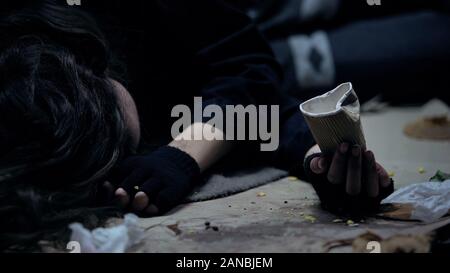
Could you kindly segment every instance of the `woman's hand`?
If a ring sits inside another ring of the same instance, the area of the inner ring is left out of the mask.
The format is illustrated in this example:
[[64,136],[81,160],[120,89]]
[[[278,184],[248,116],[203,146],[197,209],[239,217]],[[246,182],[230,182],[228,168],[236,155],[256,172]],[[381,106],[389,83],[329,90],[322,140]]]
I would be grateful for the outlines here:
[[347,143],[341,143],[332,157],[327,157],[320,153],[315,153],[307,157],[306,161],[305,170],[312,182],[312,184],[318,195],[324,208],[330,211],[342,214],[342,213],[355,214],[359,215],[376,211],[379,207],[380,202],[391,193],[393,192],[393,183],[384,168],[376,162],[373,152],[361,149],[358,145],[351,146]]
[[184,198],[188,195],[200,178],[200,174],[211,166],[227,153],[231,148],[232,144],[224,140],[224,134],[221,130],[212,128],[210,124],[194,123],[174,139],[168,146],[162,147],[149,155],[129,157],[119,164],[112,176],[119,188],[114,193],[123,207],[128,207],[133,211],[144,216],[152,216],[166,212],[182,202]]
[[145,216],[150,216],[160,214],[168,211],[177,205],[188,195],[195,185],[196,179],[199,179],[200,173],[200,169],[195,160],[186,153],[176,148],[168,146],[164,146],[146,156],[133,156],[126,159],[116,168],[112,175],[112,180],[120,186],[114,193],[123,207],[128,207],[135,212]]

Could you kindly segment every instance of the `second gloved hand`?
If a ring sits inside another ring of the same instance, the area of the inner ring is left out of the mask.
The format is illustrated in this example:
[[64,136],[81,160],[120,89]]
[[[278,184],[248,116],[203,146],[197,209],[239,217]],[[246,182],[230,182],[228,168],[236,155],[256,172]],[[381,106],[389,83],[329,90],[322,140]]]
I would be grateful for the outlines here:
[[308,157],[305,161],[304,167],[306,174],[320,199],[322,208],[340,215],[356,216],[360,217],[378,212],[380,208],[381,201],[393,192],[394,188],[393,182],[383,167],[376,162],[373,152],[363,149],[357,145],[352,146],[347,143],[342,143],[331,158],[319,153],[314,154]]
[[122,206],[128,207],[138,214],[149,216],[164,213],[176,206],[187,196],[194,187],[200,176],[200,168],[194,159],[186,153],[176,148],[168,146],[163,146],[148,155],[140,156],[134,156],[127,158],[122,162],[118,166],[112,175],[112,179],[118,187],[115,194]]

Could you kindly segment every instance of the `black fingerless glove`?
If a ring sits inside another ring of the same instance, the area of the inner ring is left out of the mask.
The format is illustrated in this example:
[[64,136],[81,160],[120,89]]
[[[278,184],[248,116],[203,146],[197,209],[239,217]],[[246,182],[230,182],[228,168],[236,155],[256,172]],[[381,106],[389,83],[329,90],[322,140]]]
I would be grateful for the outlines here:
[[148,155],[142,156],[135,156],[127,158],[119,165],[115,174],[115,179],[122,181],[118,186],[121,187],[132,197],[139,191],[146,193],[149,198],[149,203],[154,205],[159,209],[160,213],[166,212],[178,204],[188,195],[200,178],[200,168],[194,159],[186,153],[176,148],[169,146],[163,146]]
[[394,190],[394,184],[392,180],[390,185],[385,188],[380,188],[380,194],[375,198],[367,196],[366,194],[362,194],[355,196],[348,195],[346,192],[345,183],[335,184],[329,182],[326,173],[322,174],[315,174],[310,168],[310,164],[313,159],[322,155],[323,154],[317,153],[307,157],[304,162],[304,169],[307,180],[310,182],[317,194],[320,200],[322,208],[333,213],[344,216],[361,217],[368,214],[375,213],[379,210],[381,201],[391,194]]

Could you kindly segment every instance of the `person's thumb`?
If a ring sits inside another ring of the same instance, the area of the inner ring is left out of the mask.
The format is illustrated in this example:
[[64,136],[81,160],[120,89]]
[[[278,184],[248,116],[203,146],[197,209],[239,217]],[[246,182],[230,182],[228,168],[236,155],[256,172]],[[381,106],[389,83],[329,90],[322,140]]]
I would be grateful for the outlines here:
[[310,168],[313,173],[318,174],[322,174],[326,172],[328,167],[328,165],[325,158],[320,156],[313,158],[310,163]]

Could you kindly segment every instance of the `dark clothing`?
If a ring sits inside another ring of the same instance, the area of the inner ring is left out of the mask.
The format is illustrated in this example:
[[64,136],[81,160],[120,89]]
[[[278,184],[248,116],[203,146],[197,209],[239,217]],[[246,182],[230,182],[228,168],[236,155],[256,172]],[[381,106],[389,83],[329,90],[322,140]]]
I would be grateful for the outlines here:
[[[102,24],[112,43],[112,47],[127,66],[127,80],[125,84],[137,103],[145,141],[158,145],[167,144],[171,139],[170,130],[175,118],[170,118],[173,106],[180,104],[192,105],[194,96],[202,96],[204,106],[209,104],[228,105],[280,105],[280,148],[275,153],[266,153],[258,158],[275,161],[279,166],[287,168],[299,163],[308,149],[313,145],[313,139],[298,109],[299,102],[293,98],[282,96],[278,89],[281,73],[280,68],[273,56],[270,48],[247,16],[220,1],[206,0],[189,1],[179,0],[153,1],[134,1],[132,4],[117,0],[88,2],[83,8],[89,10]],[[241,145],[246,149],[240,150],[240,154],[247,153],[255,161],[258,146],[253,142],[248,142]]]
[[[243,2],[249,3],[244,9],[252,16],[264,35],[269,39],[279,62],[283,65],[285,76],[281,90],[301,99],[306,99],[320,94],[343,82],[351,81],[357,90],[359,99],[364,102],[380,94],[384,101],[401,104],[421,104],[434,97],[449,101],[446,91],[449,85],[450,61],[450,0],[381,0],[379,5],[369,5],[367,0],[319,0],[315,1],[299,0],[261,0],[257,1],[240,1],[240,8]],[[297,76],[307,73],[305,67],[314,67],[314,72],[302,77]],[[322,38],[320,45],[315,38],[319,32]],[[303,40],[301,44],[291,42],[296,40]],[[310,42],[311,46],[304,46]],[[297,50],[303,54],[296,54]]]

